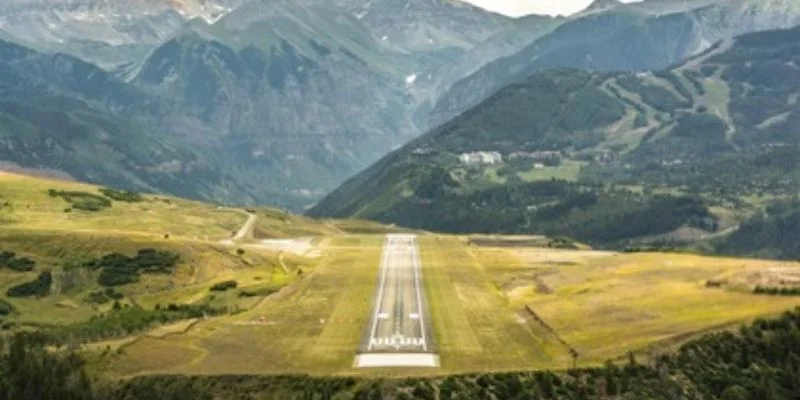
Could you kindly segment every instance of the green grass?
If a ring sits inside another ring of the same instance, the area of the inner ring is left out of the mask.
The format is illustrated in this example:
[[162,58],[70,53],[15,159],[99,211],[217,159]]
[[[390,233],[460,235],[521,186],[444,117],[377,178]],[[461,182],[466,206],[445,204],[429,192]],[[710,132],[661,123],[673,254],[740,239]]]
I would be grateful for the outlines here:
[[585,163],[576,161],[565,161],[561,166],[537,168],[534,167],[527,171],[518,174],[523,181],[529,182],[550,180],[553,179],[569,181],[577,181],[581,169]]
[[798,299],[753,296],[750,292],[706,287],[706,280],[734,275],[743,271],[762,271],[782,264],[777,262],[703,257],[683,254],[621,254],[572,251],[481,249],[480,259],[492,274],[496,285],[504,290],[510,304],[516,307],[530,306],[567,342],[579,351],[581,365],[597,365],[606,360],[624,356],[628,351],[640,351],[652,347],[669,346],[702,332],[723,327],[733,327],[759,316],[778,313],[796,306]]
[[[238,309],[240,313],[162,327],[130,337],[88,346],[93,370],[116,377],[158,373],[223,374],[268,374],[365,375],[389,377],[495,371],[566,368],[572,360],[565,346],[524,310],[530,306],[560,337],[581,353],[580,364],[591,365],[655,346],[670,346],[703,331],[733,326],[758,316],[772,314],[797,306],[798,298],[753,295],[747,290],[705,287],[708,279],[745,277],[777,267],[800,268],[793,263],[717,258],[677,254],[618,254],[601,252],[467,246],[466,238],[420,234],[424,281],[441,368],[425,370],[356,370],[352,364],[371,310],[384,234],[398,229],[362,221],[313,220],[258,207],[260,237],[314,236],[314,258],[250,247],[240,255],[236,246],[225,246],[214,240],[204,240],[203,230],[224,238],[244,220],[244,211],[221,210],[212,205],[146,195],[141,203],[116,202],[101,212],[63,215],[63,199],[48,196],[47,189],[96,192],[95,186],[1,174],[0,199],[11,204],[0,231],[1,248],[37,262],[30,273],[0,269],[0,292],[36,277],[44,268],[53,270],[53,294],[43,298],[7,299],[17,312],[3,318],[26,327],[79,323],[109,310],[113,302],[98,305],[85,301],[97,289],[97,271],[79,269],[80,262],[116,251],[131,255],[144,247],[180,253],[181,261],[171,274],[143,275],[141,282],[117,288],[127,303],[149,308],[170,303],[201,304]],[[237,288],[220,293],[209,290],[213,285],[235,279]],[[163,230],[186,232],[164,238]],[[147,207],[153,215],[143,216],[139,207]],[[119,350],[103,353],[105,344]],[[239,296],[243,291],[254,293],[255,297]]]
[[441,359],[443,373],[456,373],[492,370],[496,371],[544,368],[562,365],[563,349],[547,339],[536,325],[529,323],[521,314],[522,310],[509,307],[505,298],[493,287],[490,277],[461,241],[445,237],[429,237],[421,240],[423,272],[437,346]]
[[[293,273],[308,262],[300,257],[291,257],[285,262],[293,268],[287,275],[279,264],[277,254],[266,250],[251,249],[243,256],[237,255],[233,249],[212,243],[174,239],[155,239],[145,236],[89,232],[29,231],[9,230],[0,232],[0,241],[4,247],[37,261],[34,271],[23,273],[0,269],[0,292],[4,293],[9,288],[23,282],[33,280],[43,269],[52,269],[54,277],[54,293],[44,298],[10,299],[20,313],[8,319],[23,324],[55,324],[79,322],[108,309],[111,303],[96,306],[86,301],[91,292],[102,289],[97,280],[99,273],[79,266],[86,261],[113,252],[133,255],[141,248],[154,248],[174,252],[181,255],[181,260],[172,274],[147,274],[142,276],[140,282],[116,288],[126,299],[149,308],[170,303],[196,303],[206,301],[210,294],[208,289],[215,283],[234,278],[238,279],[241,289],[266,286],[283,287],[298,278]],[[254,299],[234,297],[226,300],[225,305],[246,308]]]
[[[361,375],[393,377],[539,369],[560,369],[570,367],[573,359],[559,337],[580,352],[579,364],[592,366],[634,351],[676,344],[702,332],[734,326],[758,316],[776,313],[797,306],[797,298],[755,296],[746,291],[706,288],[705,283],[710,278],[726,277],[781,265],[777,262],[714,258],[676,254],[620,254],[579,250],[568,251],[528,248],[498,248],[467,246],[464,238],[429,235],[420,237],[424,281],[441,367],[437,369],[389,369],[363,370],[353,368],[354,357],[367,323],[378,276],[383,235],[352,235],[322,241],[322,257],[305,266],[302,279],[274,269],[268,277],[260,268],[220,275],[212,282],[236,279],[240,287],[266,287],[286,277],[288,285],[277,294],[255,302],[244,313],[196,322],[190,329],[166,335],[150,335],[122,346],[122,350],[98,357],[92,366],[117,377],[156,373],[221,374],[269,374],[306,373],[316,375]],[[192,286],[169,295],[173,298],[208,297],[210,284],[205,284],[201,290]],[[524,311],[529,305],[556,333],[549,331]],[[235,298],[235,290],[216,295],[219,301]],[[146,305],[165,300],[144,296]]]
[[[324,374],[349,372],[369,314],[370,304],[376,284],[382,237],[354,237],[332,240],[324,250],[327,255],[317,267],[308,267],[302,279],[266,301],[262,301],[250,311],[234,316],[201,323],[184,335],[141,341],[125,348],[124,354],[106,360],[115,374],[124,375],[172,371],[184,373],[313,373]],[[159,364],[152,363],[153,351],[158,351]]]
[[143,201],[134,203],[114,201],[110,207],[91,212],[74,209],[70,212],[64,212],[73,205],[59,197],[53,197],[48,194],[49,190],[87,193],[103,198],[100,187],[81,183],[44,179],[5,173],[0,173],[0,198],[10,203],[10,207],[4,214],[4,228],[25,230],[82,231],[112,231],[154,236],[169,235],[211,240],[229,238],[232,231],[240,226],[246,218],[240,214],[208,204],[161,196],[145,195]]

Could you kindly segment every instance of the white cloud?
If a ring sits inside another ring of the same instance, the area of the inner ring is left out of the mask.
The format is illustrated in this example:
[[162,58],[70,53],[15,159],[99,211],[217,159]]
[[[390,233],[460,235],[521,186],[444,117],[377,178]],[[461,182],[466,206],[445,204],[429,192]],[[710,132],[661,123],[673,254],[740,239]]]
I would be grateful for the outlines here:
[[[568,15],[585,9],[594,0],[463,0],[486,9],[508,15],[513,16],[519,16],[531,14]],[[621,0],[625,2],[630,2],[635,0]]]

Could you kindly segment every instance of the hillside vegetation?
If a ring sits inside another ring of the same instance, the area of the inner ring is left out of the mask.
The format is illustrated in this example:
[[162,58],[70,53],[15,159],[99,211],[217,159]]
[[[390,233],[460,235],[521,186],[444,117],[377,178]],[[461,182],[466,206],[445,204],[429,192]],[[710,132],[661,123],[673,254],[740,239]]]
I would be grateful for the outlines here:
[[[281,254],[279,249],[259,245],[258,238],[337,235],[341,232],[325,223],[267,208],[243,210],[163,196],[107,188],[70,181],[40,178],[0,172],[0,281],[2,328],[8,331],[39,329],[52,335],[56,343],[84,343],[139,334],[168,323],[208,316],[236,313],[249,308],[267,296],[302,277],[301,269],[311,272],[318,260],[294,254]],[[254,227],[238,241],[230,240],[253,217],[260,230]],[[236,287],[216,294],[210,289],[219,283],[236,281]]]
[[[368,218],[415,227],[456,232],[543,233],[569,236],[598,245],[623,247],[643,240],[660,245],[682,245],[729,230],[748,218],[770,212],[775,201],[793,204],[800,176],[796,167],[800,133],[796,131],[800,116],[800,62],[797,58],[800,28],[751,34],[717,44],[712,49],[672,69],[648,73],[594,73],[575,70],[556,70],[534,74],[522,83],[509,86],[480,105],[391,154],[339,188],[309,211],[309,215]],[[501,162],[464,161],[459,158],[474,152],[497,153]],[[727,252],[731,247],[716,241],[710,244]],[[788,256],[773,250],[763,254]]]

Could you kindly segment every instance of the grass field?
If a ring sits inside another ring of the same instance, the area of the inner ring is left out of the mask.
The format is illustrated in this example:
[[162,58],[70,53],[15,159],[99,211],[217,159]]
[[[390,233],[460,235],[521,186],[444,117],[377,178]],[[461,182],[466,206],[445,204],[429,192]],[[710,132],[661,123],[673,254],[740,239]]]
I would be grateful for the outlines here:
[[[71,204],[63,198],[49,195],[50,190],[84,193],[102,197],[99,187],[82,183],[45,179],[0,172],[0,251],[12,251],[37,263],[32,272],[16,272],[0,267],[0,296],[4,296],[8,288],[35,279],[43,270],[51,270],[53,275],[52,294],[43,298],[20,298],[8,299],[18,312],[5,318],[21,326],[33,326],[77,323],[108,311],[113,304],[93,304],[86,301],[90,293],[102,289],[97,282],[99,271],[72,267],[114,252],[131,256],[141,249],[150,248],[169,251],[180,255],[180,262],[171,275],[145,275],[140,282],[126,285],[117,290],[125,296],[123,303],[137,304],[147,308],[170,303],[207,303],[221,307],[250,308],[267,293],[285,286],[298,279],[296,272],[314,264],[315,260],[262,248],[243,247],[236,244],[223,245],[219,240],[229,238],[247,219],[248,212],[209,204],[161,196],[145,195],[137,202],[111,201],[111,206],[93,212],[74,209],[64,212]],[[335,230],[324,223],[294,216],[283,216],[276,210],[258,208],[259,222],[277,236],[291,236],[296,230],[333,236]],[[209,286],[227,280],[237,280],[240,289],[256,293],[253,297],[236,297],[234,293],[209,294]]]
[[[749,291],[705,287],[708,280],[779,267],[797,269],[798,265],[764,261],[725,259],[676,254],[619,254],[607,252],[521,248],[497,248],[468,246],[463,238],[428,235],[420,237],[424,280],[441,368],[432,370],[414,369],[356,370],[352,365],[370,310],[377,277],[382,237],[376,234],[335,238],[326,242],[319,264],[308,268],[308,275],[243,314],[203,321],[185,334],[141,339],[105,361],[118,376],[160,372],[213,374],[226,373],[293,373],[400,376],[536,369],[563,369],[572,365],[571,347],[580,353],[579,365],[594,365],[626,355],[630,351],[646,352],[663,347],[670,347],[707,330],[734,327],[757,316],[778,313],[800,304],[800,298],[753,296]],[[533,310],[548,327],[532,317],[526,306]]]
[[161,196],[144,196],[144,202],[130,203],[114,201],[111,207],[95,212],[75,210],[65,212],[70,206],[69,202],[48,195],[49,190],[75,191],[99,195],[99,187],[82,183],[34,178],[26,176],[0,172],[0,202],[8,202],[9,206],[0,212],[0,226],[6,229],[44,230],[93,231],[112,231],[162,236],[166,234],[208,240],[217,240],[226,238],[245,221],[246,217],[242,213],[208,204]]
[[[646,353],[670,347],[707,330],[730,328],[759,316],[778,313],[800,304],[800,298],[751,294],[751,284],[771,277],[800,275],[800,263],[702,257],[684,254],[623,254],[584,250],[555,250],[527,247],[547,243],[547,238],[484,238],[471,245],[469,238],[419,233],[424,282],[441,369],[353,369],[353,361],[371,311],[384,235],[401,229],[360,221],[312,220],[261,207],[253,210],[259,219],[251,237],[241,243],[221,243],[243,223],[248,212],[182,200],[148,196],[140,203],[113,202],[112,207],[95,212],[63,211],[65,200],[47,194],[49,189],[99,193],[95,186],[1,174],[0,204],[9,203],[0,212],[0,247],[36,261],[36,269],[25,273],[0,267],[0,296],[17,284],[33,280],[45,268],[53,271],[52,294],[41,298],[8,299],[18,312],[2,319],[24,328],[81,322],[110,311],[111,304],[93,305],[86,301],[90,293],[99,289],[97,271],[72,267],[114,251],[130,255],[145,247],[178,253],[181,260],[170,274],[143,276],[142,280],[118,288],[126,303],[151,309],[171,303],[230,306],[239,312],[204,319],[180,321],[125,337],[114,337],[84,347],[94,372],[119,377],[156,373],[370,375],[383,377],[538,369],[563,369],[572,365],[571,348],[579,353],[578,364],[592,366],[634,351]],[[255,239],[313,237],[305,243],[314,250],[295,254],[255,244]],[[234,279],[237,290],[211,293],[210,286]],[[733,282],[724,287],[707,287],[708,280]]]
[[738,290],[706,287],[707,280],[734,276],[738,274],[775,268],[794,270],[800,269],[800,264],[753,260],[714,258],[680,254],[622,254],[580,251],[563,251],[532,249],[475,249],[475,253],[493,277],[494,284],[506,294],[510,308],[521,309],[528,305],[569,344],[581,354],[579,362],[587,366],[625,355],[628,351],[648,351],[677,344],[696,334],[713,329],[737,326],[758,316],[778,313],[800,305],[800,298],[752,295],[749,288]]
[[549,180],[554,179],[570,181],[576,181],[584,163],[576,161],[565,161],[563,165],[555,167],[550,167],[532,168],[529,170],[518,174],[523,181],[529,182]]
[[246,312],[233,316],[201,322],[185,335],[171,336],[163,339],[147,338],[126,347],[123,353],[106,361],[115,374],[126,375],[156,372],[200,373],[204,374],[309,372],[323,374],[351,372],[356,348],[360,342],[376,283],[382,238],[378,236],[333,239],[321,250],[326,254],[317,265],[306,269],[304,278]]

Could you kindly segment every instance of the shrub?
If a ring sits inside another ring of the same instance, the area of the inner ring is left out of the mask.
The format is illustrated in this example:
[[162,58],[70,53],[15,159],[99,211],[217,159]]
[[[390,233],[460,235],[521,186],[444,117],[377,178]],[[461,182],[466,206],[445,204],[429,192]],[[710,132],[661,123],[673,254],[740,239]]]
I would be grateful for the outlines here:
[[249,290],[243,290],[239,293],[239,297],[256,297],[260,296],[265,297],[277,292],[278,289],[271,287],[266,287],[261,289]]
[[18,258],[14,252],[6,251],[2,251],[0,254],[0,267],[8,268],[15,271],[22,272],[28,272],[33,270],[36,262],[24,257]]
[[793,288],[786,287],[774,287],[760,286],[760,285],[755,287],[753,291],[754,294],[760,294],[778,296],[800,296],[800,287],[791,287]]
[[223,314],[230,311],[226,308],[218,308],[203,304],[194,305],[176,304],[170,304],[166,307],[161,307],[157,309],[147,309],[134,305],[122,305],[116,300],[111,310],[99,316],[94,316],[90,320],[51,328],[48,332],[53,342],[58,343],[75,340],[85,342],[107,338],[124,336],[147,330],[155,326],[183,320]]
[[167,251],[160,251],[153,249],[141,249],[133,258],[120,253],[112,253],[95,260],[89,261],[83,265],[93,269],[103,269],[97,281],[104,286],[120,286],[132,283],[137,282],[142,273],[170,273],[177,264],[181,257],[178,254]]
[[117,292],[112,288],[106,288],[108,289],[94,291],[86,298],[85,302],[92,304],[104,304],[112,300],[121,300],[125,296],[121,293]]
[[144,201],[143,196],[139,193],[131,191],[127,191],[119,190],[108,188],[103,188],[99,190],[104,196],[112,200],[130,203],[135,203]]
[[218,283],[214,285],[209,289],[212,291],[226,291],[230,289],[235,289],[238,285],[237,281],[233,280],[228,280],[230,281],[226,281]]
[[7,301],[3,299],[0,299],[0,315],[2,316],[6,316],[13,313],[16,313],[16,309],[12,304]]
[[70,208],[92,212],[96,212],[111,207],[112,204],[110,200],[104,197],[90,193],[75,191],[62,191],[51,189],[47,193],[52,197],[59,197],[70,203],[72,207]]
[[41,297],[49,295],[50,293],[52,281],[52,275],[50,271],[43,271],[35,280],[18,285],[8,289],[7,294],[10,297]]

